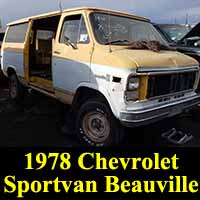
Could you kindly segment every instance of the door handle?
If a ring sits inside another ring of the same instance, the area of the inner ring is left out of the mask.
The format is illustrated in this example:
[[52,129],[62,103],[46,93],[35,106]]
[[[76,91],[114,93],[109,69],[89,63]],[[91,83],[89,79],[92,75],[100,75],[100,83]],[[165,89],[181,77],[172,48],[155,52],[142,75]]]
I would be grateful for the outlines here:
[[59,51],[54,51],[55,54],[61,54],[61,52]]

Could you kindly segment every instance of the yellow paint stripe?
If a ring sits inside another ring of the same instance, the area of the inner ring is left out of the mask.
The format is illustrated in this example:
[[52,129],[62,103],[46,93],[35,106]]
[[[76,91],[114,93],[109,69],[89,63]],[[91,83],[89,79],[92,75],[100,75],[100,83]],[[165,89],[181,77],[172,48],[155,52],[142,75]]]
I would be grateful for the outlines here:
[[145,100],[147,96],[148,84],[148,76],[146,75],[142,76],[141,75],[140,84],[139,99],[141,100]]

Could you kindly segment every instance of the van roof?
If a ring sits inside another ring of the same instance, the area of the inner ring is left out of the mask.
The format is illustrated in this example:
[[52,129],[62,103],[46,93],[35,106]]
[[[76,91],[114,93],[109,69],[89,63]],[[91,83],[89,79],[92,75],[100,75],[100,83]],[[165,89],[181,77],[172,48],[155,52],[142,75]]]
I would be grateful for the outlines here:
[[[90,7],[78,7],[80,8],[75,8],[67,9],[63,10],[62,13],[71,12],[71,11],[86,10],[96,11],[105,12],[109,12],[115,14],[117,14],[129,17],[133,17],[137,19],[145,21],[150,22],[150,20],[144,17],[139,16],[130,14],[123,12],[112,10],[100,8]],[[53,11],[55,12],[51,12],[39,15],[29,17],[20,19],[7,24],[7,26],[9,26],[13,25],[27,22],[32,19],[37,19],[44,18],[49,16],[53,16],[60,15],[61,13],[61,11]]]

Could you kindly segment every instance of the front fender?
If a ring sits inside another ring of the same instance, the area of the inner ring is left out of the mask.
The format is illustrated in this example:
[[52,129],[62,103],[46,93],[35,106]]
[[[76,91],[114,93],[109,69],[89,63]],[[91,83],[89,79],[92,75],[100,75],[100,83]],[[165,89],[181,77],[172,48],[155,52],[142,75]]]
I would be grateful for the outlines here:
[[93,84],[88,82],[84,82],[82,83],[81,83],[77,86],[76,91],[80,88],[82,87],[86,87],[87,88],[92,89],[102,94],[107,101],[113,113],[116,118],[119,118],[120,114],[120,113],[119,109],[116,108],[115,103],[113,103],[112,95],[110,95],[108,90],[106,88],[96,84]]

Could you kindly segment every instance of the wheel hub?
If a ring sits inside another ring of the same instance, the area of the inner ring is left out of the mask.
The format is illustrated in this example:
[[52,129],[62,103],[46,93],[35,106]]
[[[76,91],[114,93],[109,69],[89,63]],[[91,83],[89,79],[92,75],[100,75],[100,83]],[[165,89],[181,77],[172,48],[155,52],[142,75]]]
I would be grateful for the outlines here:
[[110,125],[108,120],[105,114],[104,114],[97,112],[91,112],[87,114],[86,114],[83,119],[83,128],[85,133],[89,139],[96,143],[100,143],[105,141],[109,136],[110,132]]
[[105,129],[104,122],[99,119],[94,119],[93,121],[92,119],[91,125],[92,123],[92,128],[100,132],[101,132]]

